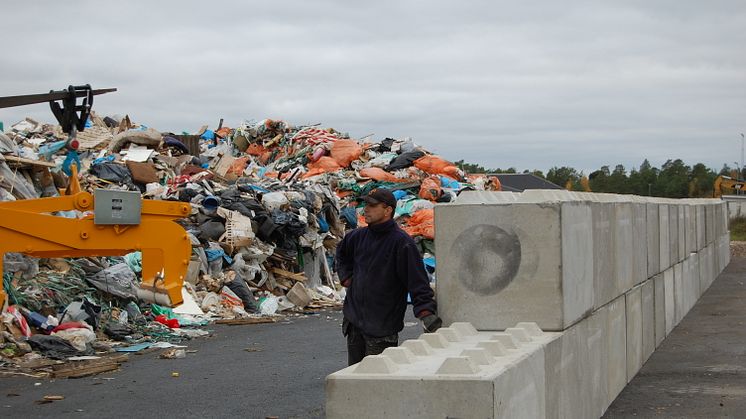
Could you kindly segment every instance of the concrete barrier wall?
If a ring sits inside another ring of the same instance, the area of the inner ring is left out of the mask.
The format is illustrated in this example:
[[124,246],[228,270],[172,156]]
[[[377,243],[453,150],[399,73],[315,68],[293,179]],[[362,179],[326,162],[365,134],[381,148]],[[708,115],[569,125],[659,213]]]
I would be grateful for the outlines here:
[[672,200],[561,191],[528,191],[521,194],[496,193],[465,197],[456,203],[436,207],[437,293],[440,313],[449,328],[402,344],[327,377],[327,417],[442,417],[599,418],[606,409],[729,262],[728,212],[720,200]]

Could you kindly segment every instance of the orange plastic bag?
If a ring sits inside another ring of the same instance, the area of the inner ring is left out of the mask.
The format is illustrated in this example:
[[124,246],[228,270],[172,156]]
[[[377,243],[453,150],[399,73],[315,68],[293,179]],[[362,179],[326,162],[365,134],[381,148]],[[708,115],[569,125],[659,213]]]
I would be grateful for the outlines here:
[[263,145],[257,143],[253,143],[248,146],[248,147],[246,151],[247,154],[254,156],[260,156],[267,151]]
[[243,172],[247,165],[248,161],[248,157],[239,157],[234,160],[228,172],[228,173],[238,177],[242,176]]
[[421,236],[427,239],[434,239],[435,234],[434,219],[434,209],[421,209],[423,210],[416,211],[409,219],[406,226],[403,227],[403,230],[413,237],[417,236]]
[[361,145],[354,140],[338,140],[333,143],[331,150],[331,157],[342,167],[349,167],[351,162],[359,158],[363,150]]
[[446,175],[457,180],[460,178],[457,167],[451,163],[437,156],[431,155],[426,155],[414,161],[415,167],[429,174],[437,174]]
[[428,177],[422,181],[419,193],[420,198],[429,200],[435,202],[442,194],[442,189],[438,178]]
[[373,180],[381,182],[400,182],[400,179],[388,172],[380,168],[375,167],[363,168],[360,172],[359,172],[361,176],[373,179]]
[[338,164],[336,160],[331,157],[323,156],[315,162],[310,162],[307,166],[309,170],[306,174],[303,175],[303,178],[306,178],[314,176],[325,173],[334,172],[343,168]]

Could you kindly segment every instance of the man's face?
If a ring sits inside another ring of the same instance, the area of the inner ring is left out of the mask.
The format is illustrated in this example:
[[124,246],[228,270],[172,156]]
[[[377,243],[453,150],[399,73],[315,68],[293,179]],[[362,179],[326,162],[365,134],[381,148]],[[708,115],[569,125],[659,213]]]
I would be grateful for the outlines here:
[[390,207],[382,203],[372,204],[367,202],[364,208],[364,216],[365,222],[369,225],[374,225],[383,222],[387,221],[392,215],[393,209]]

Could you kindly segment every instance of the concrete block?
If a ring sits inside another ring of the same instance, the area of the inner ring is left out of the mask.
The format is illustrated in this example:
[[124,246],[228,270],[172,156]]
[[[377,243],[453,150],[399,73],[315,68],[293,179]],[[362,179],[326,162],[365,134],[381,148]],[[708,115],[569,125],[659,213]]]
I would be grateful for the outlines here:
[[674,323],[677,325],[683,319],[685,312],[685,306],[684,302],[685,298],[684,293],[685,292],[683,284],[682,267],[682,263],[678,263],[673,266],[674,278]]
[[632,273],[633,275],[633,284],[639,284],[648,279],[647,270],[647,259],[648,255],[647,248],[647,236],[646,205],[642,203],[631,203],[632,211],[633,237],[632,235],[633,265]]
[[699,273],[699,257],[697,253],[691,253],[688,259],[689,262],[687,280],[688,293],[691,297],[688,306],[688,312],[692,309],[701,296]]
[[612,234],[613,240],[613,275],[619,291],[623,293],[630,289],[634,286],[633,267],[633,250],[634,246],[633,239],[633,229],[632,204],[628,203],[617,203],[613,204],[614,212],[614,221]]
[[666,320],[665,315],[666,311],[665,304],[665,290],[663,274],[659,274],[651,279],[654,283],[655,325],[655,346],[656,348],[662,343],[666,336]]
[[713,241],[708,247],[708,267],[710,274],[709,281],[711,285],[717,277],[719,273],[716,264],[715,244]]
[[659,272],[663,272],[671,266],[670,237],[669,232],[670,228],[669,219],[669,205],[665,204],[659,204],[659,229],[660,237],[659,241],[660,245],[660,268]]
[[671,204],[668,206],[669,210],[669,240],[670,262],[672,265],[680,262],[679,255],[679,240],[678,217],[678,204]]
[[675,308],[674,279],[674,268],[670,268],[663,272],[664,287],[665,327],[665,333],[667,337],[676,325]]
[[627,346],[626,341],[627,337],[626,330],[626,309],[625,296],[623,295],[602,308],[607,310],[607,324],[606,347],[608,351],[607,387],[609,399],[609,404],[615,399],[627,384],[626,354]]
[[520,321],[534,321],[544,330],[563,330],[590,312],[593,304],[593,244],[591,209],[587,202],[551,202],[541,204],[516,203],[510,204],[468,205],[456,204],[437,206],[435,213],[439,265],[438,279],[439,313],[445,322],[468,321],[480,330],[503,330]]
[[697,255],[698,263],[698,275],[700,287],[700,295],[704,294],[709,287],[709,276],[707,270],[707,257],[706,250],[702,249]]
[[695,208],[691,205],[684,205],[685,214],[686,234],[685,232],[686,242],[686,252],[689,253],[695,252],[698,250],[696,246],[696,212]]
[[608,389],[609,350],[607,346],[608,342],[608,333],[606,328],[608,323],[608,310],[604,309],[595,311],[588,319],[580,323],[581,327],[587,327],[587,332],[583,334],[586,338],[587,358],[587,362],[590,367],[587,376],[582,378],[589,383],[591,404],[592,408],[590,417],[594,418],[601,417],[611,402]]
[[707,246],[714,241],[716,232],[715,231],[715,206],[710,204],[704,205],[705,209],[705,240]]
[[655,333],[656,329],[655,312],[655,295],[654,297],[655,287],[654,280],[652,279],[642,283],[641,295],[642,317],[642,364],[644,364],[652,354],[656,348]]
[[697,251],[703,249],[706,245],[706,229],[705,210],[704,205],[698,205],[694,206],[696,211],[696,225],[697,237],[696,235]]
[[[407,340],[399,348],[388,348],[380,355],[366,357],[359,363],[329,375],[326,380],[326,415],[330,418],[361,417],[365,418],[394,417],[430,418],[435,417],[486,417],[544,418],[548,410],[546,405],[545,348],[561,335],[537,331],[535,325],[518,325],[511,329],[523,331],[521,337],[527,339],[516,348],[496,357],[480,344],[501,343],[493,340],[493,333],[474,331],[473,327],[461,323],[445,328],[445,332],[426,335],[440,337],[447,345],[440,348],[431,347],[423,334],[414,346]],[[414,353],[413,347],[426,348],[426,354]]]
[[642,315],[641,286],[638,286],[629,291],[626,295],[626,345],[627,349],[626,358],[626,362],[627,382],[631,381],[641,367],[643,362],[643,347],[642,343],[643,337]]
[[458,196],[456,202],[460,204],[484,204],[495,203],[516,202],[521,194],[513,192],[493,191],[479,191],[477,190],[473,191],[463,190]]
[[722,241],[722,247],[720,250],[722,256],[720,266],[720,272],[722,272],[730,262],[730,232],[726,230],[721,239]]
[[594,305],[594,295],[593,258],[594,250],[592,216],[591,206],[587,203],[575,202],[562,203],[561,214],[561,229],[562,263],[561,282],[563,299],[562,312],[565,327],[586,316]]
[[686,239],[687,230],[686,225],[685,210],[686,204],[677,204],[678,216],[678,260],[680,261],[685,259],[688,255]]
[[548,344],[544,350],[545,358],[546,396],[547,418],[569,418],[590,417],[592,405],[590,380],[583,378],[590,377],[593,366],[588,361],[587,335],[586,319],[564,331],[560,337]]
[[610,204],[601,202],[594,202],[589,205],[591,205],[593,224],[593,241],[594,245],[593,249],[594,283],[594,309],[597,309],[617,297],[620,293],[614,280],[613,273],[613,243],[612,239],[613,208]]
[[[510,364],[504,373],[499,374],[495,379],[493,398],[494,402],[494,408],[491,418],[544,418],[548,409],[546,402],[545,370],[544,357],[544,349],[529,352],[519,363]],[[430,415],[426,417],[478,417],[472,414],[448,416],[442,414],[436,415]],[[411,385],[419,385],[415,383]]]
[[[647,233],[646,237],[647,241],[647,266],[647,274],[648,278],[652,277],[661,272],[660,257],[660,221],[657,203],[646,203],[646,215]],[[594,235],[594,243],[596,246],[598,242]],[[594,226],[594,233],[595,231],[595,224]]]

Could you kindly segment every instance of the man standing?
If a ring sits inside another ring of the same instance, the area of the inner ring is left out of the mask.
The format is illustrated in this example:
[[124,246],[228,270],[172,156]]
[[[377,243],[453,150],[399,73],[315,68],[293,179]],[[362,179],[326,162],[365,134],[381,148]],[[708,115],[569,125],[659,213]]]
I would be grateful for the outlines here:
[[390,190],[384,189],[373,189],[365,198],[364,218],[368,226],[356,229],[348,233],[337,247],[336,260],[338,273],[341,283],[347,290],[344,306],[343,333],[347,340],[349,366],[358,362],[366,356],[380,354],[385,348],[398,345],[398,332],[403,329],[403,321],[406,309],[408,291],[411,296],[415,316],[422,320],[426,332],[434,332],[443,324],[436,314],[436,304],[420,254],[414,241],[392,220],[397,201]]

